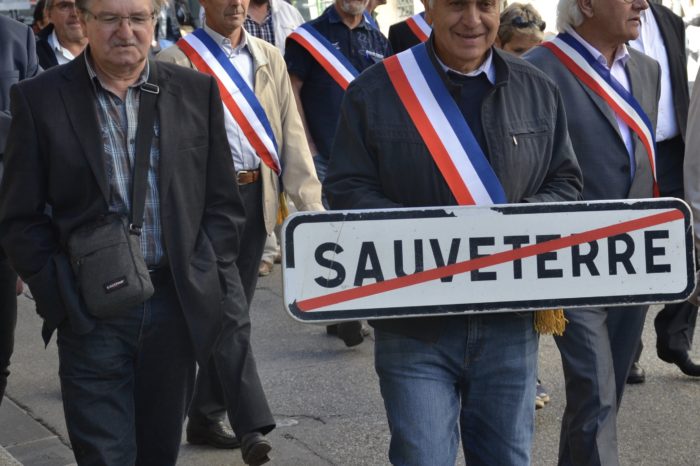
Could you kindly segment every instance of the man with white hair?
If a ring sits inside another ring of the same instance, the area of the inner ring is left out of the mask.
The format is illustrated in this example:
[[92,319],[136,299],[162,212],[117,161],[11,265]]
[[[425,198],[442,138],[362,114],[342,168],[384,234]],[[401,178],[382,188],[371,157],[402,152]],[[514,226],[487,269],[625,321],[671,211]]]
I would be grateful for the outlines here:
[[[525,58],[543,71],[559,85],[567,112],[569,134],[584,176],[583,198],[589,200],[647,198],[658,194],[655,172],[655,148],[654,133],[660,89],[660,73],[658,63],[624,44],[640,35],[640,13],[649,7],[645,0],[559,0],[557,25],[561,34],[526,54]],[[569,323],[563,336],[555,338],[561,354],[566,381],[567,403],[562,421],[559,458],[559,465],[618,465],[616,416],[644,323],[647,306],[585,308],[565,311]],[[595,276],[598,272],[593,268],[587,272]]]

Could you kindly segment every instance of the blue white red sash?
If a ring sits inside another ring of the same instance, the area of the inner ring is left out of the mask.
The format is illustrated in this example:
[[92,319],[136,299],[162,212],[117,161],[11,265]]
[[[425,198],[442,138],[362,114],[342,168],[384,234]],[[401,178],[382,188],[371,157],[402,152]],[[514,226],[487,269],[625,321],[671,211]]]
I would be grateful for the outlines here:
[[[178,40],[177,44],[198,70],[214,77],[217,82],[224,106],[226,124],[237,124],[241,129],[261,160],[279,175],[281,170],[276,139],[265,111],[252,90],[230,61],[221,48],[203,29],[198,29],[192,33]],[[237,141],[229,141],[233,147]]]
[[571,34],[561,33],[551,41],[540,44],[549,49],[580,81],[605,100],[617,116],[622,119],[639,138],[646,149],[653,176],[653,192],[655,197],[660,195],[656,179],[655,146],[655,136],[651,122],[633,95],[628,91],[611,75],[610,71],[597,61],[593,55],[575,38]]
[[337,83],[338,83],[344,91],[348,86],[359,74],[357,70],[343,54],[338,50],[322,35],[312,26],[307,23],[302,25],[292,32],[288,37],[298,43],[312,55],[312,56]]
[[482,205],[501,204],[507,201],[503,188],[462,114],[431,61],[424,42],[405,51],[384,60],[383,64],[397,93],[459,205]]
[[406,22],[409,28],[420,41],[423,42],[427,41],[432,31],[432,27],[425,20],[425,11],[408,18]]

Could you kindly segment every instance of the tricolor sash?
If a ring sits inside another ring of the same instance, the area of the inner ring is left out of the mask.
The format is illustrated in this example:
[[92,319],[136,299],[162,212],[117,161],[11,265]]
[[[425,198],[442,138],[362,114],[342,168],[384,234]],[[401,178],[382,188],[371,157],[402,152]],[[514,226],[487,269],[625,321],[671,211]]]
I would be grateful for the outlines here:
[[357,70],[343,54],[338,50],[321,34],[312,26],[307,23],[300,26],[287,37],[294,40],[307,50],[325,71],[345,90],[348,86],[359,74]]
[[561,33],[552,40],[541,44],[550,50],[574,76],[599,96],[603,98],[618,117],[622,119],[639,138],[646,149],[653,176],[653,192],[655,197],[660,196],[656,179],[655,148],[655,136],[651,122],[634,96],[628,91],[613,77],[608,69],[597,61],[593,55],[578,40],[568,33]]
[[[224,106],[226,124],[237,124],[241,129],[251,145],[263,162],[280,176],[281,168],[276,139],[269,121],[263,108],[253,91],[233,65],[218,44],[202,29],[198,29],[192,33],[178,40],[177,44],[198,70],[214,77],[217,82]],[[236,142],[229,141],[233,147]]]
[[415,15],[408,18],[406,21],[407,24],[410,29],[421,42],[427,41],[432,31],[432,27],[425,20],[425,11]]
[[383,62],[393,86],[459,205],[484,205],[501,204],[507,201],[503,188],[457,105],[431,61],[424,42],[405,51],[384,60]]

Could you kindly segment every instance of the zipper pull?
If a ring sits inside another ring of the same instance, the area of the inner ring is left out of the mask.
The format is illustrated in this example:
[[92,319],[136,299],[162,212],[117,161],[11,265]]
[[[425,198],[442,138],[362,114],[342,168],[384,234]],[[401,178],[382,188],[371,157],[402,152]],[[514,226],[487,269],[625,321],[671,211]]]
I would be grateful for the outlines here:
[[518,144],[517,140],[515,135],[513,135],[512,138],[514,146],[517,146]]

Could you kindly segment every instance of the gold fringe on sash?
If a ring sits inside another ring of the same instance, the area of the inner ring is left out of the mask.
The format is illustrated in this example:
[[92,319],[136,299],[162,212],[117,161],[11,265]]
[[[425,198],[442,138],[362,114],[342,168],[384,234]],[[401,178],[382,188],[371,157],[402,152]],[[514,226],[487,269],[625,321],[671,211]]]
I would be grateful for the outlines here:
[[540,334],[549,334],[558,336],[562,336],[565,330],[566,324],[568,322],[564,315],[563,309],[546,309],[548,310],[534,311],[534,324],[536,332]]
[[279,206],[277,214],[277,224],[280,226],[289,215],[289,211],[286,196],[284,192],[279,192]]

